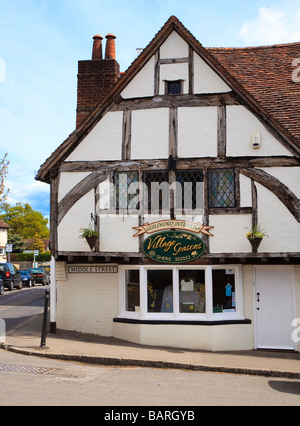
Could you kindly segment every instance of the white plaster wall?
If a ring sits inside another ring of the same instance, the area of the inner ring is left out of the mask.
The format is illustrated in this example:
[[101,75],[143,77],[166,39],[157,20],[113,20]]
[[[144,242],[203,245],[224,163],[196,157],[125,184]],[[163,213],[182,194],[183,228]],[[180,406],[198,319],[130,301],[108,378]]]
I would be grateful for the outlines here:
[[160,58],[162,59],[179,58],[187,58],[189,54],[189,50],[188,45],[178,34],[176,31],[173,31],[162,45],[160,48]]
[[85,172],[62,172],[60,176],[59,186],[58,197],[58,202],[60,202],[64,197],[70,191],[79,183],[91,173]]
[[209,238],[210,250],[211,253],[238,253],[242,252],[248,253],[252,251],[251,246],[245,235],[252,226],[252,216],[247,214],[230,214],[228,215],[210,215],[209,220],[210,226],[214,226],[213,232],[214,236]]
[[154,96],[154,68],[155,60],[153,56],[138,73],[129,83],[120,95],[124,98],[130,98],[149,97]]
[[258,222],[270,237],[265,237],[259,247],[258,252],[300,252],[300,225],[280,200],[275,195],[260,184],[257,184],[258,204]]
[[194,53],[194,94],[215,93],[222,93],[231,91],[231,88],[210,68],[198,54]]
[[[249,111],[243,106],[237,105],[226,107],[227,115],[227,156],[267,156],[284,155],[293,156],[276,138],[272,136],[261,122]],[[251,145],[251,137],[253,132],[259,132],[261,136],[261,147],[258,149],[253,149]]]
[[169,148],[169,108],[158,108],[160,109],[138,110],[132,112],[132,126],[131,149],[131,159],[151,159],[168,158]]
[[251,179],[241,174],[240,175],[240,206],[243,207],[252,207],[252,190]]
[[113,318],[117,316],[118,312],[118,273],[114,274],[110,273],[106,274],[73,274],[67,273],[67,281],[63,281],[57,280],[57,328],[61,329],[81,332],[110,337],[112,333]]
[[123,112],[108,112],[97,124],[79,145],[75,149],[65,161],[89,161],[121,160],[122,144],[122,134]]
[[178,108],[178,157],[207,157],[211,156],[213,157],[217,156],[217,107],[196,107],[192,108]]
[[262,168],[264,171],[277,179],[285,185],[299,198],[300,198],[300,167],[270,167],[266,168]]
[[107,252],[139,252],[139,238],[133,238],[133,235],[137,232],[131,228],[136,227],[139,225],[138,216],[131,216],[125,215],[119,214],[121,215],[100,215],[100,251]]
[[144,345],[159,346],[197,350],[215,351],[248,350],[253,349],[252,328],[251,324],[222,325],[210,326],[188,325],[173,325],[131,324],[113,323],[113,336],[119,338]]
[[91,251],[85,239],[79,238],[80,228],[87,227],[89,226],[91,219],[91,213],[94,213],[95,209],[94,192],[95,191],[91,190],[76,203],[67,213],[62,220],[58,226],[58,251]]
[[7,243],[7,235],[8,229],[6,228],[4,229],[0,229],[0,246],[4,247]]

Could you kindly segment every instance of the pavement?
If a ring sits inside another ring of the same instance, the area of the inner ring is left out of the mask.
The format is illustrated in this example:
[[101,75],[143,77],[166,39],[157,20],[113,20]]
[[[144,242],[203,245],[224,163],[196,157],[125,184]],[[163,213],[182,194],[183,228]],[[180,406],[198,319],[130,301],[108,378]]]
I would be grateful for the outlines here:
[[300,379],[300,352],[266,351],[261,350],[230,352],[210,352],[139,345],[118,339],[62,330],[57,330],[54,334],[47,332],[46,341],[46,347],[41,348],[41,339],[43,320],[44,315],[40,314],[30,318],[20,326],[6,333],[5,342],[0,343],[0,349],[27,355],[101,365],[105,366],[163,368],[218,372],[225,373],[255,375],[270,377],[279,377],[295,379]]

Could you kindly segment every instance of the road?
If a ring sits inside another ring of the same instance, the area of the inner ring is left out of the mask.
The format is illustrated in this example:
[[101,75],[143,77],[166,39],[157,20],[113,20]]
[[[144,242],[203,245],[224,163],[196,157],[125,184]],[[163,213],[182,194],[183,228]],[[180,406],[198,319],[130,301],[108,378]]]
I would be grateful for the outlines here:
[[7,332],[15,328],[20,324],[27,320],[32,316],[42,312],[44,304],[45,289],[50,287],[45,287],[37,284],[36,287],[28,288],[25,287],[21,290],[14,289],[13,291],[8,291],[6,288],[4,295],[0,297],[0,318],[5,320]]
[[[186,407],[196,407],[197,424],[202,418],[202,412],[197,407],[208,406],[300,406],[300,382],[296,380],[278,379],[264,377],[166,369],[140,368],[121,368],[96,366],[17,354],[0,349],[0,406],[101,406],[97,420],[103,420],[105,415],[112,417],[125,412],[139,413],[139,424],[143,424],[144,420],[148,420],[149,411],[162,406],[167,410],[181,410],[186,411]],[[4,318],[8,325],[8,331],[43,310],[45,287],[36,287],[19,291],[7,292],[0,299],[0,317]],[[148,407],[146,411],[146,417],[141,417],[140,411],[142,406]],[[128,423],[138,423],[133,416]],[[123,409],[115,409],[113,414],[110,408],[123,407]]]

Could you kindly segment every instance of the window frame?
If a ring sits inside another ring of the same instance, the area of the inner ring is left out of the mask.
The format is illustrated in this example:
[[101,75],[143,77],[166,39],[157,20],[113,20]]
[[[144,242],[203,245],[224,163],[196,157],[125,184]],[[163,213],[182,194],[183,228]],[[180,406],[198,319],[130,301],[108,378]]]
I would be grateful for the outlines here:
[[[201,321],[205,322],[216,321],[228,321],[245,320],[243,309],[243,293],[242,270],[241,265],[188,265],[184,264],[176,265],[158,265],[148,265],[144,266],[138,265],[120,265],[119,271],[119,314],[118,318],[142,320],[173,321]],[[195,270],[204,270],[205,276],[205,292],[206,296],[205,305],[205,313],[194,313],[180,312],[179,299],[179,271],[188,269]],[[148,312],[147,285],[147,270],[158,270],[172,270],[173,278],[173,312]],[[235,288],[236,308],[235,312],[225,312],[213,313],[213,292],[212,271],[215,269],[229,269],[235,271]],[[125,270],[139,269],[140,289],[140,309],[138,312],[126,311],[126,287]]]
[[[207,169],[207,174],[206,178],[207,182],[207,201],[208,207],[211,211],[215,210],[217,212],[221,210],[233,210],[237,208],[238,206],[238,199],[237,195],[238,191],[238,185],[237,178],[238,174],[236,169],[233,167],[227,167],[225,168],[211,168]],[[226,206],[227,205],[217,205],[219,206],[212,205],[211,200],[211,192],[212,190],[210,186],[210,175],[214,172],[225,172],[230,170],[234,171],[233,172],[233,176],[234,196],[234,203],[235,204]]]
[[[183,94],[183,80],[179,79],[177,80],[165,80],[165,94],[171,96],[177,96]],[[171,93],[170,90],[170,85],[172,84],[178,84],[180,85],[180,89],[179,93]]]
[[113,203],[111,203],[115,206],[116,212],[132,210],[137,210],[137,207],[130,206],[129,194],[128,189],[132,182],[128,185],[128,175],[127,178],[127,207],[120,207],[119,204],[119,198],[117,192],[117,175],[124,174],[129,175],[131,172],[131,174],[135,173],[137,178],[137,193],[133,196],[138,196],[139,192],[139,171],[137,170],[132,170],[128,171],[115,171],[113,174],[113,182],[115,190],[113,196]]

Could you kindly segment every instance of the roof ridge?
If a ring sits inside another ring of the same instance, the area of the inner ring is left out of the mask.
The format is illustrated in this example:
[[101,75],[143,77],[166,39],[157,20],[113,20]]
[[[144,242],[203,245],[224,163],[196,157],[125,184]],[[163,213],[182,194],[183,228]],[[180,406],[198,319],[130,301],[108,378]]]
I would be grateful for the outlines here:
[[300,48],[300,41],[298,42],[294,42],[278,44],[266,45],[253,46],[237,47],[205,47],[205,49],[210,50],[236,50],[234,51],[241,50],[250,50],[272,48],[282,48],[290,46],[295,46],[299,45]]

